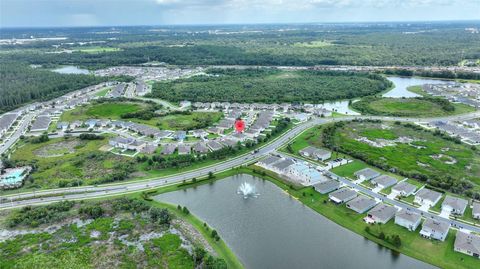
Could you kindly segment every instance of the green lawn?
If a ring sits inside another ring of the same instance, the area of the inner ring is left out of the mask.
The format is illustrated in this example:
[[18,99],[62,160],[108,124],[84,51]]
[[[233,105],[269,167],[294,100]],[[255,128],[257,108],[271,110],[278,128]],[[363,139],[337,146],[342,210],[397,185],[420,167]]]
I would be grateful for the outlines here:
[[95,94],[95,96],[100,97],[105,97],[107,93],[111,90],[111,87],[106,87],[104,88]]
[[108,102],[104,103],[92,104],[78,107],[72,110],[67,111],[60,116],[60,121],[64,121],[71,122],[77,120],[86,120],[91,118],[95,118],[110,119],[115,120],[120,119],[122,114],[140,111],[144,105],[140,103],[121,102]]

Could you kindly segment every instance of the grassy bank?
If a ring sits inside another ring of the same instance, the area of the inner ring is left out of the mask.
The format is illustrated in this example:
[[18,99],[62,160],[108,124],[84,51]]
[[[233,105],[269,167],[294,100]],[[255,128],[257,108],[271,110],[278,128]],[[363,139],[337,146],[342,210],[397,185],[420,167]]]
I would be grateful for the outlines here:
[[[336,205],[328,201],[328,195],[324,195],[320,194],[309,187],[301,188],[292,187],[287,183],[277,177],[274,173],[262,169],[258,167],[253,166],[247,168],[237,169],[235,173],[245,173],[260,177],[270,181],[301,202],[320,214],[340,225],[370,240],[390,249],[395,252],[399,252],[412,257],[442,268],[452,269],[467,268],[477,268],[479,263],[478,259],[459,253],[453,251],[453,246],[456,232],[451,230],[445,242],[441,242],[425,239],[418,234],[419,230],[411,232],[404,228],[394,224],[393,220],[384,225],[372,225],[366,224],[363,220],[364,214],[358,214],[342,205]],[[382,231],[388,238],[397,235],[401,238],[401,247],[396,247],[392,242],[380,239],[379,236]],[[366,227],[369,227],[369,231],[366,231]]]

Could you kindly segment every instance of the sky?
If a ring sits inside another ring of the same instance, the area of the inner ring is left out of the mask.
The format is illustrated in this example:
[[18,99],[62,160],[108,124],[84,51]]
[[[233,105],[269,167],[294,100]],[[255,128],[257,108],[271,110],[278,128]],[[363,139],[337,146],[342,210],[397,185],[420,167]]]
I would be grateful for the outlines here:
[[241,24],[264,23],[298,23],[321,22],[363,22],[396,21],[427,21],[450,20],[480,20],[480,0],[289,0],[133,0],[0,0],[0,27],[39,27],[96,26],[145,25],[205,24]]

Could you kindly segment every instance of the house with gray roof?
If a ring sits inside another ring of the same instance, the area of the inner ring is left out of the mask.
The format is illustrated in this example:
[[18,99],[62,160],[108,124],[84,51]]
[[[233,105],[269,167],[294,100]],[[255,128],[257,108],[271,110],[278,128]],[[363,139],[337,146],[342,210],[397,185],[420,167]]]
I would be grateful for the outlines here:
[[471,233],[467,233],[460,231],[458,231],[456,235],[455,241],[454,244],[454,251],[459,252],[478,258],[480,258],[480,236]]
[[422,230],[420,231],[420,235],[426,238],[439,240],[443,242],[448,234],[450,228],[450,224],[446,222],[430,219],[426,219],[422,226]]
[[314,147],[310,146],[307,147],[299,151],[299,154],[303,156],[304,157],[312,159],[317,160],[323,161],[329,159],[331,156],[331,152],[327,150]]
[[212,151],[216,151],[222,149],[224,146],[218,142],[213,140],[212,140],[208,142],[207,141],[207,145]]
[[363,195],[359,195],[359,196],[352,200],[348,202],[347,202],[346,206],[351,209],[358,213],[363,213],[372,208],[376,205],[376,201],[373,199]]
[[403,181],[392,187],[392,193],[395,193],[397,197],[398,196],[401,196],[406,197],[411,195],[415,192],[416,188],[416,186],[405,181]]
[[164,145],[161,151],[161,154],[164,155],[169,155],[174,153],[177,147],[177,145],[175,144],[166,144],[168,145]]
[[434,191],[429,189],[423,188],[415,195],[414,202],[418,204],[423,205],[434,206],[441,199],[442,195],[441,193]]
[[186,155],[191,153],[191,146],[186,144],[180,144],[178,147],[178,154],[181,155]]
[[472,207],[472,212],[473,218],[478,219],[480,219],[480,202],[473,202]]
[[388,188],[388,187],[392,186],[397,183],[397,179],[387,175],[382,175],[372,179],[372,181],[371,182],[376,186],[382,189]]
[[334,202],[334,203],[339,204],[350,201],[356,197],[357,197],[357,192],[349,188],[343,188],[329,194],[329,199]]
[[374,223],[379,223],[384,224],[394,217],[397,210],[394,206],[387,205],[383,203],[381,203],[377,205],[367,213],[367,217],[372,220],[373,220]]
[[286,174],[288,171],[289,166],[290,166],[296,163],[291,159],[287,158],[285,159],[284,159],[271,165],[270,164],[270,169],[277,173],[284,174]]
[[322,194],[325,194],[333,191],[338,189],[340,187],[340,183],[338,181],[331,179],[329,179],[329,180],[314,184],[313,186],[316,191]]
[[273,164],[281,160],[282,160],[282,158],[277,156],[271,155],[257,162],[257,165],[262,167],[267,168]]
[[405,209],[401,209],[403,210],[398,211],[395,216],[395,224],[399,225],[406,228],[411,231],[415,231],[421,222],[421,215]]
[[358,171],[353,174],[357,177],[357,179],[364,181],[367,180],[370,180],[377,177],[381,175],[380,173],[370,168],[365,168],[363,169]]
[[8,113],[1,116],[0,117],[0,135],[2,135],[8,131],[13,125],[19,116],[19,113]]
[[196,153],[201,154],[205,154],[209,152],[209,150],[205,143],[201,142],[197,143],[193,146],[193,151]]
[[50,124],[52,120],[50,116],[38,116],[33,123],[30,129],[31,132],[34,132],[47,131]]
[[456,197],[450,196],[447,195],[444,200],[442,204],[442,211],[445,210],[451,212],[452,214],[459,215],[463,215],[468,204],[467,200]]

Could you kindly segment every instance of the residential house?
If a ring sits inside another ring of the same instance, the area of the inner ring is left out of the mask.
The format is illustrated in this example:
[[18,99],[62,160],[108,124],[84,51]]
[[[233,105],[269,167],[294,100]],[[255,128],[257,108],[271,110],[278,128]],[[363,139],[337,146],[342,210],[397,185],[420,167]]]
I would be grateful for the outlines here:
[[357,192],[349,188],[343,188],[329,194],[329,199],[334,202],[334,203],[339,204],[350,201],[356,197],[357,197]]
[[472,256],[476,258],[480,258],[480,236],[471,233],[467,233],[462,231],[458,231],[456,235],[455,241],[454,244],[454,251],[463,253]]
[[205,143],[201,142],[197,143],[193,146],[193,151],[198,154],[205,154],[209,152],[209,150]]
[[421,205],[428,205],[429,207],[433,206],[441,199],[442,195],[441,193],[431,190],[424,188],[422,189],[416,193],[415,197],[414,202]]
[[370,180],[381,175],[380,173],[370,168],[365,168],[363,169],[358,171],[353,174],[357,177],[357,179],[364,181],[367,180]]
[[472,207],[472,214],[473,218],[478,219],[480,219],[480,202],[473,202]]
[[444,210],[456,215],[463,215],[468,204],[467,200],[456,197],[450,196],[447,195],[444,200],[442,204],[442,211]]
[[442,241],[444,241],[446,237],[448,234],[450,228],[450,224],[446,222],[430,219],[426,219],[422,226],[422,230],[420,231],[420,235],[427,238],[434,239]]
[[316,191],[322,194],[325,194],[333,191],[338,189],[340,187],[340,183],[338,181],[331,179],[324,181],[314,184],[313,186]]
[[330,158],[331,156],[331,152],[327,150],[323,149],[316,148],[311,146],[309,146],[299,151],[299,154],[307,158],[313,159],[316,160],[324,161]]
[[186,144],[180,144],[178,147],[178,154],[181,155],[186,155],[191,153],[191,146]]
[[177,145],[175,144],[167,144],[163,146],[161,151],[160,154],[165,155],[169,155],[174,153],[177,147]]
[[379,223],[384,224],[394,217],[397,210],[394,206],[387,205],[383,203],[381,203],[377,205],[367,213],[367,217],[373,221],[375,223]]
[[415,231],[421,222],[421,215],[408,210],[403,209],[396,213],[395,218],[395,224],[399,225],[408,229],[411,231]]
[[390,176],[386,175],[382,175],[372,179],[372,183],[376,186],[382,189],[388,188],[388,187],[392,186],[397,183],[397,180],[394,178]]
[[216,151],[222,149],[224,146],[218,142],[214,140],[212,140],[207,142],[207,146],[213,151]]
[[406,197],[411,195],[415,192],[416,188],[416,186],[405,181],[403,181],[392,187],[392,193],[395,193],[397,197],[398,196],[401,196]]
[[359,196],[352,200],[348,202],[347,202],[346,206],[351,209],[358,213],[363,213],[370,209],[376,205],[376,201],[373,199],[363,195],[359,195]]

